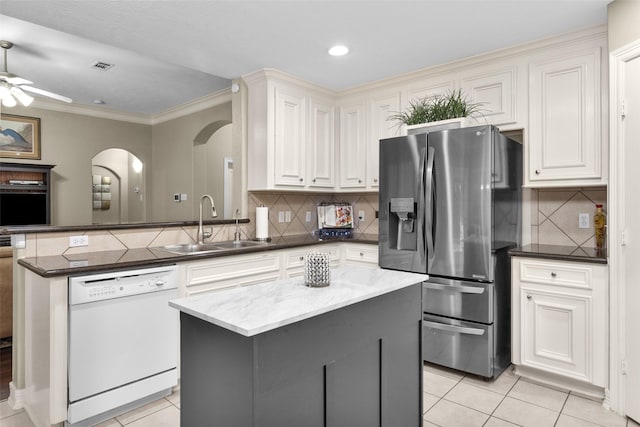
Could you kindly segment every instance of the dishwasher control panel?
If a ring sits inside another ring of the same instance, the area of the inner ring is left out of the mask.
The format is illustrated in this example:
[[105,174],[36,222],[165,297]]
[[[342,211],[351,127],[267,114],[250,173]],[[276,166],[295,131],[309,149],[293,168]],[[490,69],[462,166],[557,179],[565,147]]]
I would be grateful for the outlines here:
[[135,270],[122,271],[73,277],[69,277],[69,304],[72,305],[105,300],[178,288],[178,276],[177,267],[173,265]]

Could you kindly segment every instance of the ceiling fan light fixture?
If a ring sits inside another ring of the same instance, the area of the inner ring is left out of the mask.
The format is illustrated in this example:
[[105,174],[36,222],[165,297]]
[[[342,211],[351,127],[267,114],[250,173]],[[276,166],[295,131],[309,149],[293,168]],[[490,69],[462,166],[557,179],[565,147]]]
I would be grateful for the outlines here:
[[28,106],[33,102],[34,98],[28,95],[18,87],[15,86],[10,89],[10,93],[24,106]]
[[5,81],[0,81],[0,100],[3,106],[8,107],[13,107],[18,104],[15,99],[11,94],[9,85]]

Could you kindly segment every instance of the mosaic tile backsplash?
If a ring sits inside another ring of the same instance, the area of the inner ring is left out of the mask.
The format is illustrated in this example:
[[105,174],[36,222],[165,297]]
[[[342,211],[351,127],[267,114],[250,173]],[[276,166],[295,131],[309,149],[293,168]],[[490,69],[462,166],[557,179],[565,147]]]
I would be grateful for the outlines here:
[[[531,243],[595,248],[595,234],[593,218],[596,204],[602,204],[606,214],[607,209],[607,192],[606,187],[598,187],[588,188],[577,188],[541,189],[532,191],[531,234]],[[589,213],[590,227],[585,229],[578,228],[578,217],[579,213]]]

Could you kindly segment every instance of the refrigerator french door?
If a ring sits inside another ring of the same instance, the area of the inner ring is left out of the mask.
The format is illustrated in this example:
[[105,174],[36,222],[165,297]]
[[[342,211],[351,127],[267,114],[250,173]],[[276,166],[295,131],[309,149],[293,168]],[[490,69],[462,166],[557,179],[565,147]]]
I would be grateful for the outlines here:
[[510,272],[507,250],[519,243],[520,219],[521,146],[503,136],[492,126],[480,126],[380,140],[380,171],[379,258],[381,267],[429,274],[429,281],[423,284],[423,358],[428,361],[486,377],[497,376],[509,363]]

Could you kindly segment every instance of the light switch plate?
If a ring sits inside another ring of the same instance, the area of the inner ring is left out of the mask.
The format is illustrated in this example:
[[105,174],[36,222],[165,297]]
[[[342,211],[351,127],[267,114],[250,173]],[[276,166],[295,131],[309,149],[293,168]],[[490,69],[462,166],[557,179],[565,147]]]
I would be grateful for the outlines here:
[[284,211],[279,211],[278,214],[278,221],[279,223],[283,223],[285,220]]
[[358,214],[358,218],[360,221],[364,221],[365,219],[365,212],[364,210],[360,210]]
[[311,222],[312,216],[312,215],[311,211],[306,211],[305,220],[307,222]]
[[581,229],[586,229],[590,228],[590,223],[589,214],[587,213],[579,213],[579,220],[578,227]]
[[285,222],[287,222],[287,223],[291,222],[291,211],[285,211]]

